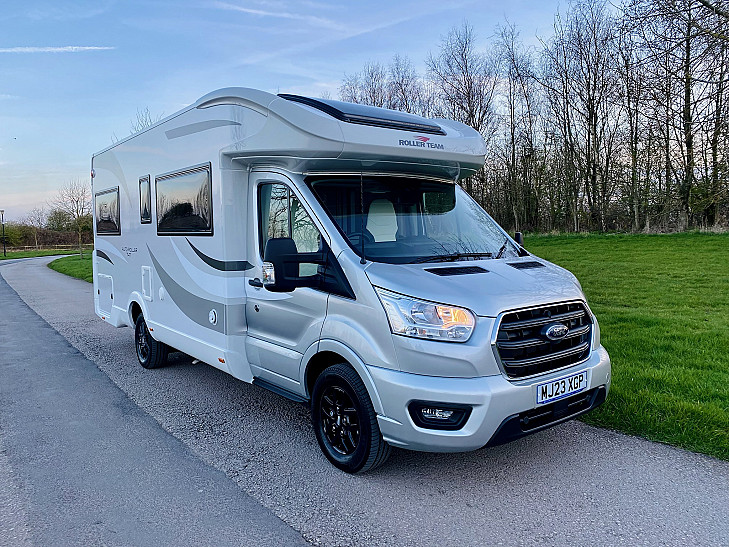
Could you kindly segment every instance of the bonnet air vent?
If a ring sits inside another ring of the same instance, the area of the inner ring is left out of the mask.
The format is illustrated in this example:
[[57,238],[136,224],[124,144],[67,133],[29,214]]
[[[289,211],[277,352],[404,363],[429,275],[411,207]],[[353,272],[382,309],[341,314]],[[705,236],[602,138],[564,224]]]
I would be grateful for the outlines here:
[[431,268],[425,269],[425,271],[441,276],[464,275],[470,274],[485,273],[489,271],[485,269],[477,266],[466,266],[462,267],[453,267]]
[[430,120],[419,116],[398,111],[365,105],[325,99],[316,99],[297,95],[285,94],[278,94],[282,98],[294,102],[301,103],[319,110],[343,122],[401,130],[442,135],[446,134],[442,128]]
[[519,270],[546,267],[545,265],[539,262],[535,261],[527,261],[523,262],[509,263],[508,265]]

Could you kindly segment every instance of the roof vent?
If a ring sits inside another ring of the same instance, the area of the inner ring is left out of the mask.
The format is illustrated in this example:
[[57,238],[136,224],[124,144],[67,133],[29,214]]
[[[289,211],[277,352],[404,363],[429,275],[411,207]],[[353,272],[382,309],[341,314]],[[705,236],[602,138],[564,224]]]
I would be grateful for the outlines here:
[[429,268],[424,270],[426,271],[441,276],[445,276],[462,275],[482,273],[488,273],[488,270],[478,266],[463,266],[461,267],[455,266],[453,267]]
[[522,262],[510,263],[508,265],[519,270],[546,267],[545,265],[540,262],[534,261],[526,261]]
[[431,134],[446,135],[445,131],[438,125],[426,118],[408,113],[365,105],[326,99],[319,99],[289,94],[278,94],[281,98],[309,106],[326,113],[339,120],[350,123]]

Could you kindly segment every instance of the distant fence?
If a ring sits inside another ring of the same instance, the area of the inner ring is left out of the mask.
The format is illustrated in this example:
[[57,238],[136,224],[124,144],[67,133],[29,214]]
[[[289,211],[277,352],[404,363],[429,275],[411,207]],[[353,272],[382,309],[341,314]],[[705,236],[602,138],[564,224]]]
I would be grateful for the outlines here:
[[[38,247],[34,246],[19,246],[7,247],[7,251],[23,251],[46,250],[71,251],[77,251],[79,247],[76,245],[39,245]],[[83,244],[82,247],[85,250],[93,250],[93,244]]]

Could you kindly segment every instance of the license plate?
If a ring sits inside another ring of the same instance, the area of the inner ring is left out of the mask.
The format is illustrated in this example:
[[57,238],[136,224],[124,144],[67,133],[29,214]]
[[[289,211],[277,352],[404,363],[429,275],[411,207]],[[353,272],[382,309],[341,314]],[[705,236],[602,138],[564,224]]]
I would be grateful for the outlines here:
[[546,404],[580,392],[586,389],[588,385],[588,371],[583,371],[576,374],[566,377],[561,378],[537,385],[536,392],[536,404]]

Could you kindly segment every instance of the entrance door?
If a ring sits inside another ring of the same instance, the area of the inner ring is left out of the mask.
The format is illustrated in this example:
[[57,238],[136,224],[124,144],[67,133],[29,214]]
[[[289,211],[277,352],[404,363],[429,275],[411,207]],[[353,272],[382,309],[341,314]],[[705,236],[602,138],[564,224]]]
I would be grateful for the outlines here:
[[[311,345],[319,339],[327,307],[328,293],[312,288],[300,287],[289,293],[271,292],[262,287],[263,252],[268,239],[275,237],[289,237],[293,239],[299,252],[316,252],[321,246],[321,233],[302,204],[289,180],[285,176],[269,173],[252,174],[251,190],[253,194],[249,202],[254,204],[250,211],[257,219],[257,243],[255,254],[250,261],[254,266],[248,273],[246,289],[247,293],[246,314],[248,329],[246,348],[254,375],[282,386],[287,389],[299,391],[299,371],[303,354]],[[300,276],[316,274],[316,264],[301,264]]]

